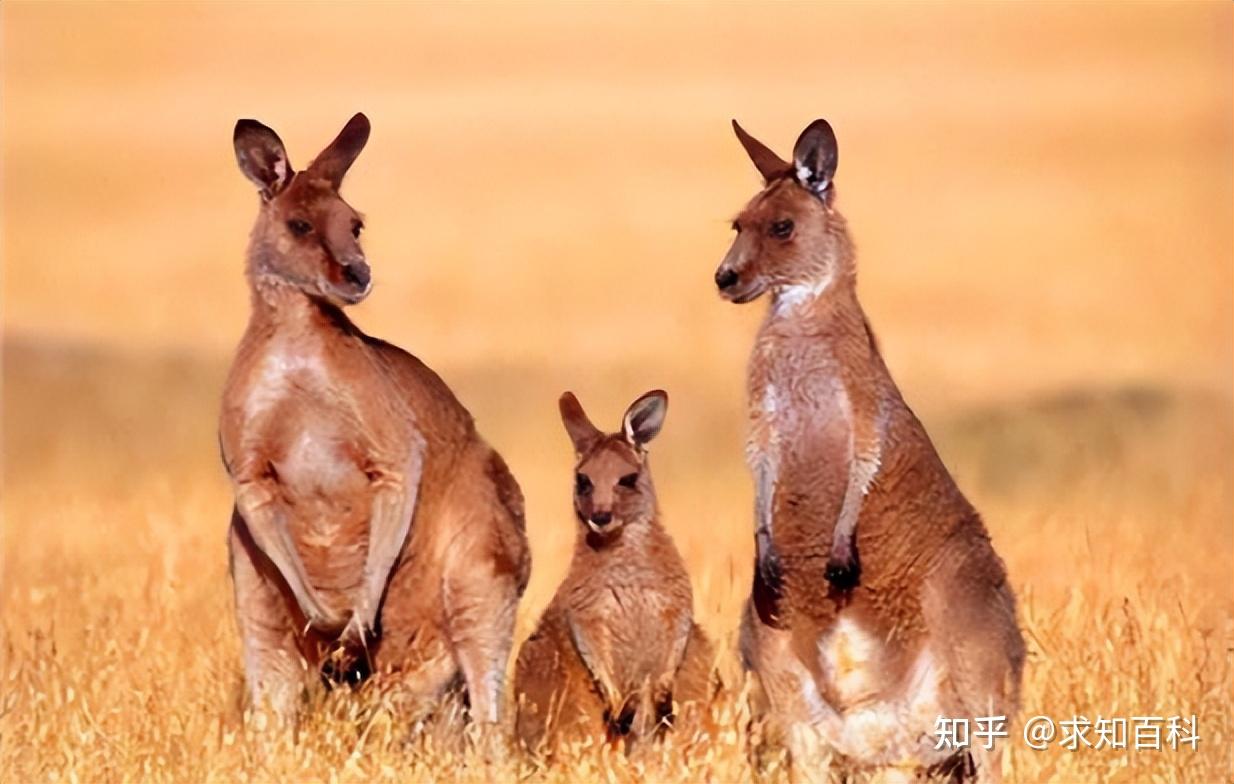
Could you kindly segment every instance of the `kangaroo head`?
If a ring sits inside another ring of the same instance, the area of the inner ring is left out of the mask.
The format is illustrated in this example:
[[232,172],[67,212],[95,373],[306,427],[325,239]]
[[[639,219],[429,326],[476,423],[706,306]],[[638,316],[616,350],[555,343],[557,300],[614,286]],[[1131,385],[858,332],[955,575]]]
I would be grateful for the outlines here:
[[362,114],[356,114],[338,135],[304,171],[294,172],[278,134],[255,120],[243,119],[237,122],[234,133],[235,154],[241,171],[259,188],[261,204],[250,242],[250,273],[258,280],[272,278],[294,286],[309,296],[340,306],[360,302],[371,290],[371,273],[358,239],[363,226],[363,219],[338,193],[344,176],[366,143],[370,132],[369,120]]
[[643,394],[626,410],[620,432],[607,434],[594,426],[573,394],[566,391],[558,401],[562,419],[575,451],[574,509],[578,518],[595,536],[607,538],[616,536],[624,526],[648,521],[654,517],[656,509],[655,493],[647,462],[646,445],[660,432],[667,409],[667,394],[659,389]]
[[764,188],[746,205],[732,223],[737,236],[714,276],[722,296],[736,304],[752,301],[770,289],[776,294],[790,290],[820,293],[847,271],[848,255],[842,252],[846,238],[843,219],[833,208],[834,190],[832,183],[838,160],[837,142],[829,124],[821,118],[808,125],[796,142],[791,163],[783,160],[733,121],[734,130],[764,180]]

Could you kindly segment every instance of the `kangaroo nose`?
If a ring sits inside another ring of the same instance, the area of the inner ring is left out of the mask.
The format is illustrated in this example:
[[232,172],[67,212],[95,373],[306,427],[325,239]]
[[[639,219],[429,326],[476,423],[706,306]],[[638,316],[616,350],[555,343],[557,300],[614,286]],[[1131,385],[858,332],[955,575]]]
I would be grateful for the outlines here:
[[738,273],[734,270],[730,268],[722,268],[718,269],[715,275],[715,282],[719,289],[723,290],[731,287],[737,283],[739,279]]
[[609,524],[612,519],[612,512],[596,512],[592,514],[590,518],[591,522],[597,525],[602,526]]
[[371,279],[371,271],[369,266],[363,261],[358,261],[347,265],[343,268],[344,276],[351,282],[359,287],[364,288],[368,286]]

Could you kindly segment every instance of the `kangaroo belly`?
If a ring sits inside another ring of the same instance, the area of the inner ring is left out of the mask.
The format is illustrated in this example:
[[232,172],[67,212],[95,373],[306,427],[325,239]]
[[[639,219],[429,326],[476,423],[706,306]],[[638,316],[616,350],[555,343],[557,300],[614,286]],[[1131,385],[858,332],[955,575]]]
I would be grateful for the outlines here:
[[598,637],[607,637],[604,647],[612,655],[608,663],[614,684],[623,695],[639,693],[650,685],[651,681],[664,672],[670,658],[676,626],[682,615],[690,613],[688,608],[676,606],[653,587],[637,584],[615,585],[595,594],[588,606],[574,609],[575,618]]
[[905,764],[928,765],[943,761],[950,752],[934,750],[934,730],[938,717],[945,714],[944,673],[939,661],[927,646],[922,646],[906,658],[889,649],[883,638],[851,619],[842,616],[818,642],[820,690],[833,710],[820,727],[828,743],[845,755],[867,764]]
[[288,525],[311,584],[334,609],[346,610],[352,592],[360,587],[366,553],[371,496],[368,480],[354,450],[338,432],[328,426],[301,421],[293,426],[293,433],[271,466],[278,475],[288,513]]

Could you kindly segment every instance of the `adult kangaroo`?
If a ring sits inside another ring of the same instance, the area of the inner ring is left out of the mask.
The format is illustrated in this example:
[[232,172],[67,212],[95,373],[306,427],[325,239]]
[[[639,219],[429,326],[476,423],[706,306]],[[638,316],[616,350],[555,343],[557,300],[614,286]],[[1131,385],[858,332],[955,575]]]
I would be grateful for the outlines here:
[[857,298],[854,252],[845,221],[835,206],[836,139],[828,122],[817,119],[800,135],[789,163],[733,123],[734,131],[766,182],[733,222],[737,235],[714,277],[723,298],[745,304],[770,291],[771,301],[757,336],[748,371],[749,436],[746,455],[755,481],[756,561],[752,593],[742,621],[741,654],[765,691],[772,723],[785,729],[795,768],[808,768],[814,752],[839,759],[849,768],[899,768],[989,780],[1001,778],[1001,751],[974,746],[969,757],[936,745],[936,719],[1007,715],[1016,711],[1024,650],[1005,569],[978,514],[963,496],[890,376]]
[[362,332],[342,312],[372,291],[370,269],[359,243],[363,220],[339,195],[341,180],[369,138],[370,122],[359,113],[307,168],[296,173],[276,132],[251,119],[237,122],[233,144],[240,169],[260,190],[260,206],[248,247],[247,270],[252,310],[224,389],[219,433],[222,456],[236,496],[228,543],[249,696],[286,720],[294,720],[307,679],[322,675],[353,680],[368,674],[412,710],[427,711],[462,674],[473,720],[485,725],[498,722],[517,603],[525,587],[530,568],[521,491],[502,459],[477,433],[472,418],[439,377],[411,354]]

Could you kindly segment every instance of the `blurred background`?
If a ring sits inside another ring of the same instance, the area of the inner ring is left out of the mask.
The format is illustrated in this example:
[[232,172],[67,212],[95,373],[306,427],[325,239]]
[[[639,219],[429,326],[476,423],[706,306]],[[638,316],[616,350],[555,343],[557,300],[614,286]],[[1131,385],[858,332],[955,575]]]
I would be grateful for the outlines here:
[[[223,374],[248,316],[243,251],[259,199],[235,166],[230,136],[237,117],[254,117],[279,131],[296,166],[305,166],[357,110],[371,117],[374,132],[342,191],[365,216],[376,290],[349,314],[363,329],[414,352],[449,381],[525,488],[535,568],[519,623],[525,635],[565,570],[571,545],[570,452],[554,400],[571,388],[597,421],[615,429],[626,404],[651,387],[670,391],[670,415],[652,457],[666,520],[694,574],[697,613],[712,634],[729,641],[750,580],[751,488],[742,460],[744,364],[765,304],[730,306],[717,297],[710,277],[731,239],[729,221],[760,183],[728,125],[732,117],[784,156],[810,120],[825,116],[839,135],[838,198],[858,246],[859,293],[896,380],[987,522],[1012,575],[1035,646],[1027,702],[1084,686],[1071,665],[1100,642],[1122,633],[1133,605],[1142,624],[1185,641],[1155,672],[1205,670],[1194,695],[1149,678],[1117,699],[1129,707],[1204,710],[1212,690],[1229,689],[1234,264],[1232,260],[1232,7],[1228,4],[473,4],[3,3],[2,21],[4,576],[0,597],[12,673],[26,673],[43,645],[78,646],[58,672],[127,665],[104,641],[129,636],[149,679],[218,684],[188,692],[169,683],[144,692],[144,711],[198,701],[217,714],[239,686],[224,540],[231,500],[213,435]],[[35,723],[8,734],[37,744]]]

